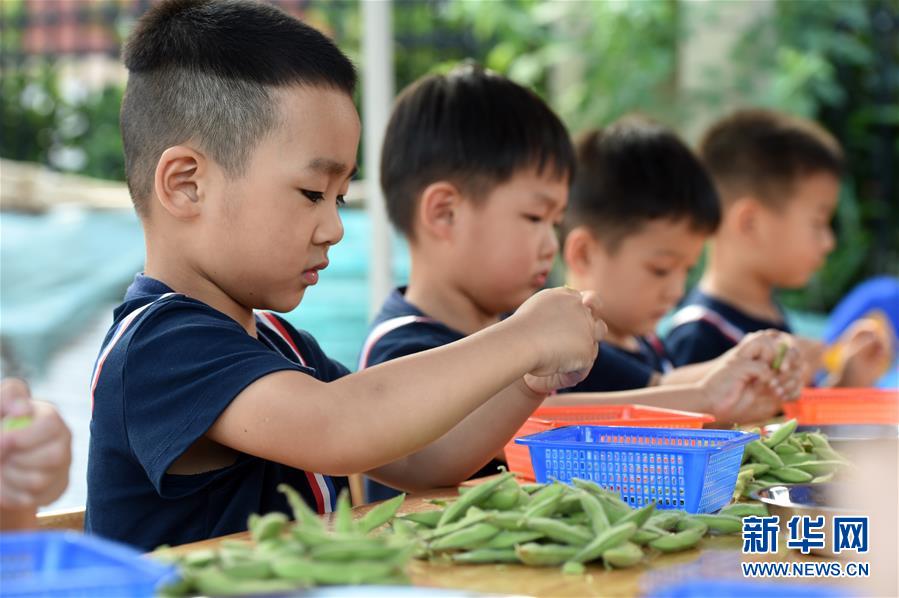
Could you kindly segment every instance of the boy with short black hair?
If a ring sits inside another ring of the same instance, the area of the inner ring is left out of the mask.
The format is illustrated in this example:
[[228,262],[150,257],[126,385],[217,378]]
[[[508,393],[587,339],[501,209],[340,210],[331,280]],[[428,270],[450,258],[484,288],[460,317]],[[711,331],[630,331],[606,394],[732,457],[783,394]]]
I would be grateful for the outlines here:
[[[603,299],[602,311],[609,330],[593,369],[583,381],[564,392],[607,392],[637,389],[662,384],[682,384],[700,381],[716,363],[675,368],[655,332],[659,322],[681,299],[688,273],[700,256],[705,241],[716,230],[720,217],[719,202],[712,182],[691,150],[670,130],[646,118],[629,115],[601,130],[592,130],[582,136],[577,145],[578,173],[573,184],[564,227],[565,236],[563,253],[567,283],[577,289],[595,290]],[[749,338],[725,360],[733,362],[747,359],[756,343],[770,343],[777,335]],[[772,390],[785,399],[799,391],[798,377],[782,376]]]
[[[835,244],[830,222],[836,209],[844,166],[843,153],[836,139],[816,123],[771,110],[752,109],[738,111],[712,124],[700,143],[700,156],[717,187],[723,211],[722,224],[713,240],[703,277],[675,315],[666,343],[676,364],[681,365],[710,360],[731,348],[747,333],[763,329],[791,330],[784,312],[774,294],[778,288],[801,288],[820,267]],[[853,348],[841,371],[830,383],[841,385],[869,386],[881,371],[880,362],[886,352],[876,335],[852,333],[848,344]],[[820,367],[821,343],[800,341],[808,378]]]
[[[382,152],[381,179],[390,220],[410,244],[411,266],[409,285],[392,292],[375,318],[362,351],[360,369],[453,342],[498,322],[545,285],[558,247],[555,230],[564,210],[575,160],[567,129],[536,94],[501,76],[468,63],[447,74],[423,77],[399,95],[386,131]],[[497,437],[489,440],[491,453],[497,453],[518,428],[498,421],[505,399],[494,399],[470,417],[496,421]],[[394,492],[371,482],[366,484],[368,500],[386,498]],[[495,459],[481,468],[476,475],[494,474],[499,463]],[[483,443],[486,439],[472,437],[470,442]],[[513,395],[518,391],[510,387],[504,394]]]
[[[452,442],[462,421],[502,388],[517,387],[501,415],[504,426],[518,426],[549,392],[580,379],[592,361],[602,329],[592,296],[560,288],[540,293],[501,325],[440,349],[353,375],[324,354],[313,338],[266,310],[291,311],[328,263],[327,252],[344,234],[337,209],[354,170],[360,127],[352,96],[356,78],[352,64],[326,37],[268,4],[247,1],[175,0],[157,4],[143,17],[125,47],[125,62],[130,72],[121,114],[129,186],[147,238],[146,270],[131,285],[102,346],[92,377],[92,412],[86,530],[150,549],[162,543],[178,544],[244,530],[249,513],[289,510],[285,497],[275,490],[280,483],[292,484],[319,513],[330,511],[348,473],[364,472],[409,490],[455,484],[492,453],[481,446]],[[461,425],[464,435],[494,436],[491,421]],[[425,393],[437,400],[422,410],[419,399]]]

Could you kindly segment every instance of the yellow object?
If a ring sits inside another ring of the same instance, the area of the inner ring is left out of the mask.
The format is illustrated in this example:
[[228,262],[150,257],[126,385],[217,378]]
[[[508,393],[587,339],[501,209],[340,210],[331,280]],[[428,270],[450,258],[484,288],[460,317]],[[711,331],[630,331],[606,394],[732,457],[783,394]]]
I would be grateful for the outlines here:
[[[889,320],[882,310],[872,310],[854,323],[852,328],[862,323],[867,324],[882,340],[884,345],[887,349],[887,355],[883,362],[883,370],[879,373],[883,376],[894,360],[894,354],[896,343]],[[842,370],[846,358],[847,342],[845,334],[827,348],[822,358],[823,367],[830,373],[837,373]]]
[[18,417],[7,417],[2,420],[2,431],[9,431],[19,429],[26,427],[31,424],[32,418],[29,416],[22,416]]

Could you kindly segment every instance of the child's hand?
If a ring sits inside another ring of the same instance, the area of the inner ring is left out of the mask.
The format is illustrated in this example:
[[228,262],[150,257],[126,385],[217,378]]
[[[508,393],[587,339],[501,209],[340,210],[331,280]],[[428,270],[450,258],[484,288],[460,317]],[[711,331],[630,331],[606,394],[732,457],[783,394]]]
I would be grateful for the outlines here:
[[547,394],[557,389],[575,385],[588,374],[596,358],[599,342],[606,333],[606,325],[599,317],[599,300],[593,292],[584,293],[564,288],[543,290],[533,296],[521,306],[514,316],[520,322],[528,347],[537,357],[536,365],[525,377],[526,384],[536,393]]
[[800,363],[804,385],[808,386],[813,382],[815,375],[823,366],[823,359],[826,349],[826,347],[823,342],[817,340],[801,337],[793,336],[793,346],[798,350]]
[[709,411],[721,423],[743,423],[761,421],[772,417],[781,409],[781,394],[773,389],[777,387],[774,383],[776,375],[770,367],[770,362],[759,359],[747,359],[733,351],[725,354],[700,382],[700,387],[705,395]]
[[844,344],[843,359],[841,371],[837,375],[835,383],[840,386],[851,387],[872,387],[884,373],[889,365],[888,361],[890,354],[889,340],[883,337],[876,323],[869,319],[861,319],[854,323],[842,336],[839,342]]
[[8,379],[0,382],[0,415],[3,419],[30,417],[31,421],[22,427],[3,431],[0,443],[0,508],[7,510],[34,509],[39,506],[49,504],[60,496],[68,483],[68,473],[71,460],[71,433],[53,406],[47,403],[30,400],[28,388],[22,380]]
[[768,383],[773,393],[783,400],[792,400],[797,399],[804,385],[804,368],[799,351],[796,347],[796,341],[791,335],[775,330],[765,330],[746,335],[736,347],[732,350],[739,359],[746,359],[755,360],[769,364],[773,374]]

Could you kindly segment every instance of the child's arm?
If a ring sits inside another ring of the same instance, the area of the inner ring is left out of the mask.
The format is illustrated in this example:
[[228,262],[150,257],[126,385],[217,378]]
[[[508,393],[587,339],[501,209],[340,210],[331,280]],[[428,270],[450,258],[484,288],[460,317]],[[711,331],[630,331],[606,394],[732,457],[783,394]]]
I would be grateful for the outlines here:
[[794,398],[802,388],[803,383],[799,352],[793,347],[794,341],[790,335],[776,330],[766,330],[746,335],[739,344],[718,358],[705,362],[683,366],[662,375],[659,380],[660,385],[679,385],[699,382],[722,363],[734,360],[758,360],[773,365],[776,375],[768,379],[773,391],[785,400]]
[[589,371],[604,324],[593,314],[598,312],[595,297],[564,289],[554,289],[534,295],[510,318],[455,343],[385,363],[325,384],[299,372],[283,371],[266,375],[244,389],[223,412],[206,434],[212,440],[233,449],[301,469],[336,475],[367,471],[411,454],[439,438],[487,400],[526,374],[550,378],[549,385],[561,374]]
[[630,391],[606,393],[575,393],[554,395],[545,401],[547,405],[564,406],[568,405],[615,404],[632,403],[713,414],[718,423],[741,423],[761,421],[776,414],[781,406],[780,397],[771,392],[769,386],[776,374],[767,362],[760,360],[735,359],[721,361],[699,382],[686,385],[652,387]]
[[470,476],[498,453],[525,421],[542,402],[545,395],[536,393],[529,388],[522,378],[498,393],[439,439],[418,452],[371,471],[366,474],[385,484],[408,491],[417,491],[434,487],[455,485]]
[[[37,507],[51,503],[61,495],[68,483],[68,473],[71,460],[71,434],[56,410],[50,404],[32,401],[26,383],[16,379],[5,379],[0,384],[0,414],[4,421],[4,430],[0,439],[0,519],[4,530],[33,528],[36,524],[35,516]],[[12,426],[8,424],[17,419],[19,424]]]

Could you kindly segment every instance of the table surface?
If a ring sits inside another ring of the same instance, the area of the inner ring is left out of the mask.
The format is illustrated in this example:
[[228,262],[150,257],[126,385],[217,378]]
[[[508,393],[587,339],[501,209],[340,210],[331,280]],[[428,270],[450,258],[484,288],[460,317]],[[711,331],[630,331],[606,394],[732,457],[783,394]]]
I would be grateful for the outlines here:
[[[773,555],[745,555],[741,554],[742,540],[740,536],[705,537],[696,549],[675,554],[650,556],[643,564],[627,569],[607,570],[601,565],[590,565],[585,576],[563,574],[560,567],[537,568],[514,564],[496,565],[452,565],[413,560],[407,570],[412,583],[416,586],[465,590],[488,593],[539,596],[641,596],[658,587],[663,588],[687,579],[712,578],[743,579],[740,562],[753,560],[826,562],[824,558],[804,555],[794,550],[785,550],[781,536],[781,553]],[[456,489],[439,489],[408,496],[401,510],[401,514],[440,508],[427,501],[432,500],[457,497]],[[237,539],[249,539],[248,531],[181,546],[172,549],[179,552],[216,547],[224,538]],[[354,509],[354,517],[358,518],[370,510],[371,504]],[[787,579],[770,579],[769,582],[790,583]],[[806,578],[802,583],[814,583]]]

